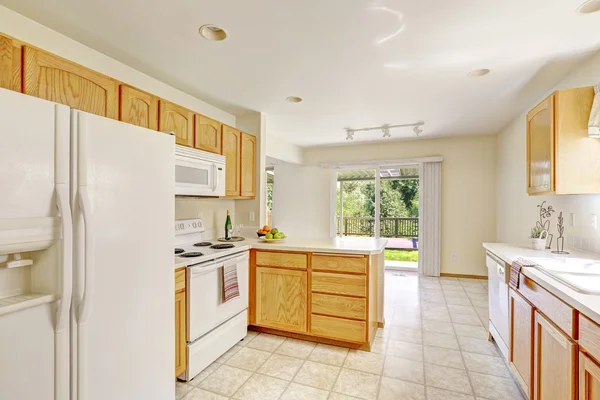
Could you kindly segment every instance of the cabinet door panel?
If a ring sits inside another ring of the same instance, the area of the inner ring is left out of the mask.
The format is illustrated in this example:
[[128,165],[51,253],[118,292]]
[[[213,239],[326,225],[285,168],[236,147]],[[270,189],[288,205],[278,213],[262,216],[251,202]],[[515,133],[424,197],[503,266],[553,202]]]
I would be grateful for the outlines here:
[[174,132],[177,144],[186,146],[193,147],[193,119],[194,113],[191,111],[185,108],[164,100],[160,100],[159,107],[159,130],[164,132],[169,131]]
[[221,143],[221,136],[222,124],[217,121],[195,113],[195,139],[194,144],[195,148],[206,151],[212,152],[220,155],[222,150]]
[[563,333],[538,312],[536,310],[534,317],[534,400],[575,400],[577,389],[576,383],[577,359],[577,346]]
[[250,197],[255,197],[256,193],[256,137],[242,132],[241,141],[241,196]]
[[533,362],[533,326],[534,310],[532,306],[516,292],[510,289],[509,294],[510,341],[509,348],[509,360],[510,366],[524,390],[531,399],[531,378]]
[[126,85],[120,85],[120,92],[119,120],[124,122],[150,129],[158,130],[158,98],[150,94]]
[[63,104],[76,109],[114,119],[118,119],[118,100],[119,96],[118,83],[110,78],[74,63],[43,51],[26,46],[24,46],[24,93],[37,97]]
[[223,125],[222,138],[222,153],[226,158],[226,196],[235,197],[240,196],[240,179],[241,167],[240,163],[241,153],[241,133],[240,131],[225,125]]
[[256,267],[256,325],[295,332],[307,333],[307,271],[288,270],[277,268]]
[[20,92],[22,91],[21,82],[22,60],[22,56],[21,51],[22,47],[20,43],[12,38],[0,35],[0,88],[8,89]]
[[528,193],[532,194],[550,192],[554,191],[554,180],[555,176],[554,165],[554,95],[552,95],[527,114],[527,157],[528,179]]
[[175,373],[176,377],[182,374],[186,370],[187,364],[186,332],[186,294],[184,290],[183,292],[175,293]]
[[580,351],[579,356],[579,400],[600,400],[600,366],[593,360],[584,353]]

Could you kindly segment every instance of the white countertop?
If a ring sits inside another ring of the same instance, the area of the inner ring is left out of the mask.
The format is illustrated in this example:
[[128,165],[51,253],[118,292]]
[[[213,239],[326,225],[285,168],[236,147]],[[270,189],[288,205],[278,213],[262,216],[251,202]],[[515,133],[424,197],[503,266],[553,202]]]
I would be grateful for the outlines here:
[[272,250],[298,251],[313,252],[357,254],[369,255],[382,253],[387,243],[387,239],[361,238],[346,237],[342,238],[303,239],[297,239],[289,238],[279,243],[267,243],[256,238],[246,239],[253,249]]
[[[572,307],[577,309],[591,319],[600,325],[600,295],[585,294],[574,290],[534,267],[522,268],[522,273],[539,284],[554,295]],[[506,262],[510,264],[515,260],[520,257],[525,259],[533,257],[558,258],[573,257],[580,258],[599,259],[600,255],[573,249],[564,249],[571,253],[568,255],[558,255],[553,253],[549,250],[538,251],[524,245],[515,245],[500,243],[483,243],[483,247]]]
[[[236,249],[219,254],[224,256],[234,252],[247,250],[251,248],[257,249],[268,250],[298,251],[309,252],[335,253],[352,254],[360,254],[369,255],[382,253],[387,243],[387,239],[357,238],[346,237],[344,238],[304,239],[294,239],[288,238],[279,243],[269,243],[261,241],[257,238],[247,238],[242,242],[238,242]],[[175,269],[205,261],[207,261],[207,256],[195,258],[187,258],[175,257]],[[186,248],[186,251],[203,251],[200,249]]]

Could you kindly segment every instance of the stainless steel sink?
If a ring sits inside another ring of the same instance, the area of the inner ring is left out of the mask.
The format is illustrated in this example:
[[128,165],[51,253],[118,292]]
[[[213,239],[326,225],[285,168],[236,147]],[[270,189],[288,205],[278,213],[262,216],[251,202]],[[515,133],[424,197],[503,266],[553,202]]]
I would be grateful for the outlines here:
[[528,260],[536,264],[535,268],[568,286],[574,290],[586,294],[600,294],[600,260],[577,258],[571,258],[558,257],[554,258],[528,258]]

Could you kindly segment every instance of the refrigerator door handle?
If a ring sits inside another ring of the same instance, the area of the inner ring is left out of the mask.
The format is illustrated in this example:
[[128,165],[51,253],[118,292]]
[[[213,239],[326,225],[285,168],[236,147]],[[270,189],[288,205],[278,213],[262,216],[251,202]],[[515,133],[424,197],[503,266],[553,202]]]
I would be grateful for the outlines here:
[[93,296],[93,288],[92,279],[94,267],[93,265],[94,259],[94,235],[93,222],[90,216],[91,212],[91,204],[87,186],[79,186],[79,207],[81,210],[84,223],[84,264],[83,268],[84,274],[84,290],[81,303],[79,307],[78,324],[81,326],[86,324],[90,311],[90,306]]
[[62,230],[62,250],[61,297],[60,304],[57,310],[56,317],[56,333],[61,333],[67,328],[69,321],[69,309],[71,304],[73,272],[72,267],[72,237],[73,233],[72,228],[72,218],[69,200],[69,189],[67,184],[56,184],[56,199],[59,212],[61,216]]

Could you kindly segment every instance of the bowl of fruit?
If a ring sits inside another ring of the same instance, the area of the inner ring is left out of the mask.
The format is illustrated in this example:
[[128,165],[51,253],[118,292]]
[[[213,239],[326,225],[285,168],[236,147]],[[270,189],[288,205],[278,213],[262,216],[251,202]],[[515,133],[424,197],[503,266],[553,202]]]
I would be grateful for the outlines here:
[[283,241],[286,237],[284,233],[280,231],[276,228],[270,228],[267,224],[261,229],[257,231],[258,237],[263,241],[273,243],[277,243]]

